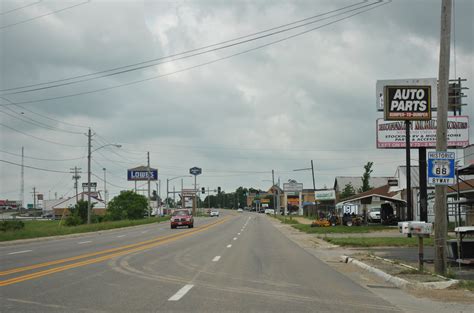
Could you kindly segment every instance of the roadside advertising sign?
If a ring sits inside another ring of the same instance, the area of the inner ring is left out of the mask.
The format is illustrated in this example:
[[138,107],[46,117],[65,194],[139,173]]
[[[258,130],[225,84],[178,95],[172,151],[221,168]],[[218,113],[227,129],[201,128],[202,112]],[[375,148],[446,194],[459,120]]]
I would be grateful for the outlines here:
[[[91,188],[96,188],[97,186],[97,182],[91,182],[90,184]],[[82,183],[82,187],[85,188],[89,187],[88,186],[88,183]]]
[[434,185],[451,185],[455,184],[455,152],[433,151],[435,152],[428,152],[428,183]]
[[37,200],[43,200],[43,194],[37,194]]
[[431,120],[431,86],[420,86],[412,85],[398,86],[394,86],[385,86],[384,91],[384,101],[385,107],[384,114],[385,120]]
[[[376,124],[376,144],[378,149],[390,149],[397,148],[401,149],[406,147],[405,134],[406,136],[405,123],[402,121],[386,121],[383,119],[377,119]],[[431,148],[436,148],[436,133],[437,121],[435,116],[431,121],[413,121],[410,126],[410,148],[416,148],[422,147]],[[469,116],[448,116],[447,129],[447,144],[449,148],[464,147],[469,144]]]
[[148,179],[149,174],[151,179],[149,180],[154,181],[158,180],[158,170],[156,169],[150,168],[150,170],[148,173],[148,168],[144,166],[132,169],[128,169],[127,172],[127,180],[130,181],[147,181]]
[[303,189],[303,183],[285,183],[284,182],[283,187],[284,192],[301,192]]
[[343,212],[345,214],[358,214],[358,205],[356,204],[347,203],[342,206]]
[[[431,111],[436,111],[437,107],[437,78],[418,78],[416,79],[407,79],[385,80],[378,80],[376,83],[376,107],[377,111],[385,111],[387,100],[385,96],[385,87],[389,86],[395,88],[392,92],[396,91],[396,87],[410,87],[407,89],[418,89],[419,86],[429,87],[431,97],[430,98]],[[417,99],[421,94],[421,90],[418,96],[415,91],[412,95],[412,91],[402,88],[406,91],[402,91],[396,97],[402,99],[396,99],[400,109],[405,108],[406,104],[406,101],[421,101]],[[408,106],[414,108],[415,106],[414,102],[409,102]],[[424,92],[423,96],[426,96],[426,92]],[[392,97],[394,97],[395,93],[392,93]],[[401,101],[398,100],[403,100],[403,107]]]
[[333,200],[337,197],[336,196],[335,190],[318,190],[320,191],[315,191],[315,200],[318,201],[324,201]]
[[190,174],[194,175],[195,176],[200,175],[202,173],[202,169],[198,167],[194,167],[189,170]]

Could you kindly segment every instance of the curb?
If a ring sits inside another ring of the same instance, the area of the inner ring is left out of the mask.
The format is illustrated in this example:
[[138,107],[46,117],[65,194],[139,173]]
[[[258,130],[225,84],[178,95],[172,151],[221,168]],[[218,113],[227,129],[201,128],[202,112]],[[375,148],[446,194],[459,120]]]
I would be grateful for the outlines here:
[[372,266],[366,264],[353,258],[348,256],[342,255],[341,258],[344,263],[351,263],[361,268],[378,276],[397,287],[403,289],[445,289],[459,282],[458,280],[449,279],[445,281],[441,282],[428,282],[424,283],[414,282],[410,282],[404,279],[388,274],[383,271]]

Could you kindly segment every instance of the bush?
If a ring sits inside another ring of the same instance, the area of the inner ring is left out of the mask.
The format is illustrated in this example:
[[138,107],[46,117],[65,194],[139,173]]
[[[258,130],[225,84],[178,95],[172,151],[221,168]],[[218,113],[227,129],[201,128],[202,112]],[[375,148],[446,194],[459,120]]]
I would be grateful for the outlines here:
[[72,216],[68,216],[65,220],[65,225],[68,226],[77,226],[81,224],[82,224],[82,220],[79,216],[75,215],[70,215]]
[[5,221],[0,222],[0,231],[6,232],[7,231],[14,231],[23,229],[25,226],[24,222],[20,220],[7,220],[9,221],[3,220]]

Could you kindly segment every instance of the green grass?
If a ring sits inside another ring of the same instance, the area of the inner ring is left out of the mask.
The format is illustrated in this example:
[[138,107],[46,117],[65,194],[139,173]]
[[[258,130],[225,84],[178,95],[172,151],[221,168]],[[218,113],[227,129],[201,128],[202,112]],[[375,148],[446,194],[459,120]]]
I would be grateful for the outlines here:
[[75,226],[64,226],[64,222],[58,221],[37,221],[33,220],[29,221],[24,221],[25,225],[25,228],[21,230],[15,231],[0,232],[0,241],[8,241],[20,239],[25,239],[41,237],[65,235],[69,234],[91,232],[110,229],[126,227],[159,222],[168,221],[170,217],[163,217],[135,220],[127,220],[117,221]]
[[456,283],[456,288],[463,289],[467,290],[474,291],[474,281],[470,280],[461,280],[457,285]]
[[[388,246],[403,247],[414,247],[418,246],[418,238],[396,237],[365,238],[360,237],[356,238],[352,237],[342,238],[335,238],[325,237],[323,239],[333,244],[341,246],[364,247]],[[433,238],[424,238],[424,246],[433,246]]]
[[292,217],[282,216],[277,216],[269,215],[275,217],[277,219],[282,223],[287,224],[292,224],[296,225],[297,223],[299,226],[299,222],[297,220],[290,218]]
[[350,227],[341,225],[326,227],[311,227],[311,225],[299,224],[297,225],[293,225],[293,227],[303,232],[310,233],[320,234],[335,233],[366,233],[386,230],[393,229],[393,226],[392,228],[385,226],[354,226]]

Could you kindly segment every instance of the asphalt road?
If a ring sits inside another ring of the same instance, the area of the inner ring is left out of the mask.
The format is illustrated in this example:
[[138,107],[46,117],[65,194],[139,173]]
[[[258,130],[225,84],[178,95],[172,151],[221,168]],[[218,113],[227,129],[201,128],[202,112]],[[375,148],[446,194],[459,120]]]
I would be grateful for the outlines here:
[[219,218],[200,218],[195,220],[195,228],[171,230],[168,223],[157,224],[71,238],[43,241],[0,247],[0,311],[5,312],[352,312],[398,312],[398,309],[367,289],[362,287],[318,259],[291,241],[272,225],[266,216],[254,213],[223,212]]

